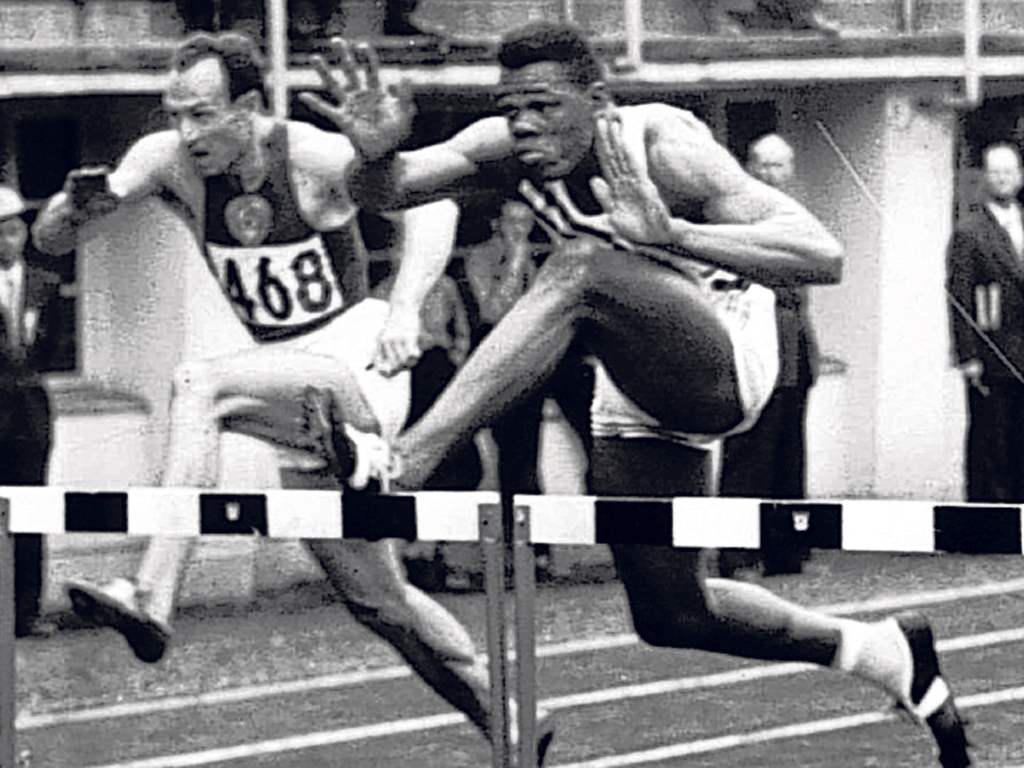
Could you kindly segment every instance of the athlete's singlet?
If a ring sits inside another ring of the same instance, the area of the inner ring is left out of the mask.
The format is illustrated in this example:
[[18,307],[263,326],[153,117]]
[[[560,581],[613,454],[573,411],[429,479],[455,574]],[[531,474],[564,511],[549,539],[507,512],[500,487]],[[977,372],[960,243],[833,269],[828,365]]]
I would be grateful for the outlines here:
[[259,343],[293,338],[324,326],[361,298],[361,283],[356,276],[362,245],[358,234],[354,206],[352,220],[343,229],[320,234],[303,221],[292,192],[288,171],[287,127],[282,124],[275,127],[268,142],[267,177],[259,191],[247,194],[236,177],[223,175],[206,179],[205,254],[210,268],[242,323]]

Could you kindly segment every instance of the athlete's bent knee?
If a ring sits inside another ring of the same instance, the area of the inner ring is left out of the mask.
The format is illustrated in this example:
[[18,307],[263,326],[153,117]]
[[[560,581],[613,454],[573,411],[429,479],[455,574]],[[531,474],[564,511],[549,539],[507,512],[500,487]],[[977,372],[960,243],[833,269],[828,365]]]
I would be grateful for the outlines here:
[[538,273],[535,284],[543,288],[554,289],[578,295],[582,298],[596,285],[602,263],[612,250],[607,246],[591,238],[579,238],[564,241],[548,258],[543,267]]

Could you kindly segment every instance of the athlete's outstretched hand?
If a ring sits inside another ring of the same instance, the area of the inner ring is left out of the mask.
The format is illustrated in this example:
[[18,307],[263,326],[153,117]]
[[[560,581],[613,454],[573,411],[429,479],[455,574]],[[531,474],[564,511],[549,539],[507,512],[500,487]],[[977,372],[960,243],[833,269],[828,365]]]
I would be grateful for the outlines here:
[[369,44],[360,44],[356,50],[367,58],[365,70],[360,71],[355,59],[356,52],[348,41],[334,37],[332,46],[338,57],[343,77],[339,80],[331,71],[323,57],[315,56],[313,61],[325,88],[330,94],[334,103],[329,102],[312,93],[307,92],[300,94],[300,98],[308,107],[331,120],[352,142],[365,159],[374,161],[397,149],[409,134],[415,112],[415,107],[407,85],[382,87],[379,77],[379,63],[375,50]]
[[604,210],[608,222],[617,235],[627,241],[639,244],[664,245],[674,242],[671,213],[662,199],[659,191],[635,157],[629,151],[623,136],[621,117],[613,108],[598,114],[596,118],[596,148],[603,176],[591,179],[592,191]]

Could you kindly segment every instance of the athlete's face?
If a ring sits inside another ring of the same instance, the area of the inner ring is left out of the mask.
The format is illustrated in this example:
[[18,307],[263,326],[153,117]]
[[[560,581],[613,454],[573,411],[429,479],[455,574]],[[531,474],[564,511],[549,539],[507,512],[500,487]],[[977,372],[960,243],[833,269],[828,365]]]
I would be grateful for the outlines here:
[[1008,202],[1017,196],[1022,186],[1023,181],[1020,157],[1009,147],[997,147],[986,154],[985,159],[985,182],[990,196],[1002,202]]
[[10,267],[17,259],[21,258],[27,241],[28,229],[24,220],[19,215],[0,220],[0,267],[5,269]]
[[596,83],[584,89],[571,81],[563,63],[547,61],[533,63],[518,69],[503,69],[498,94],[498,107],[506,117],[514,139],[514,151],[518,160],[542,179],[562,178],[572,172],[590,150],[594,139],[594,113],[605,103],[603,84]]
[[201,176],[211,176],[223,173],[246,152],[252,133],[252,113],[240,99],[233,104],[230,99],[226,73],[219,58],[212,56],[201,59],[183,71],[175,71],[164,97],[164,107],[170,118],[173,126],[180,134],[183,145]]

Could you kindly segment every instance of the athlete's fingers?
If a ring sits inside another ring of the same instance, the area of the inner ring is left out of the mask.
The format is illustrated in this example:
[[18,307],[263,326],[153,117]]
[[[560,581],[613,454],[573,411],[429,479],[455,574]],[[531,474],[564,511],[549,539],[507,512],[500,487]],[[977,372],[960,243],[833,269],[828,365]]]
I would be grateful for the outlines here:
[[547,185],[557,204],[574,225],[588,228],[611,235],[614,231],[608,222],[606,216],[589,216],[582,213],[571,198],[565,186],[564,181],[560,179],[551,184]]
[[604,177],[610,180],[614,177],[614,170],[607,133],[608,133],[607,120],[603,113],[599,113],[596,117],[595,122],[596,133],[595,140],[595,146],[601,170]]
[[379,67],[380,67],[378,54],[373,46],[364,42],[359,45],[358,50],[366,59],[366,85],[367,89],[375,91],[380,88]]
[[565,240],[564,236],[548,223],[544,217],[538,217],[537,222],[547,234],[553,246],[557,246]]
[[379,345],[371,367],[385,377],[390,377],[398,373],[398,366],[396,361],[393,356],[392,352],[387,344]]
[[626,147],[626,143],[623,137],[623,128],[621,118],[618,113],[612,113],[607,121],[607,135],[610,149],[614,157],[614,161],[618,172],[621,178],[632,180],[639,175],[639,170]]
[[358,90],[360,81],[358,70],[353,53],[351,44],[343,38],[334,38],[332,45],[337,55],[340,67],[346,79],[345,91]]
[[559,232],[561,236],[570,236],[574,234],[572,229],[560,210],[555,206],[548,204],[546,196],[539,192],[529,180],[523,178],[518,187],[518,191],[534,209],[538,218],[545,221]]
[[321,80],[322,85],[330,92],[332,96],[338,97],[343,91],[337,79],[326,60],[323,56],[317,54],[312,57],[312,63]]
[[596,146],[600,165],[605,178],[613,186],[621,183],[623,175],[623,169],[611,135],[611,115],[605,112],[600,114],[597,119],[597,127]]
[[339,108],[323,99],[319,96],[311,92],[301,92],[298,96],[299,100],[313,111],[332,120],[336,120],[340,112]]
[[603,178],[594,176],[590,180],[590,184],[591,190],[598,202],[606,212],[611,213],[615,205],[610,186]]
[[534,185],[527,179],[522,179],[519,184],[518,191],[523,197],[533,208],[537,213],[542,213],[547,201],[544,195],[538,191]]
[[409,362],[418,356],[418,346],[415,341],[406,337],[402,337],[392,341],[392,358],[396,367],[403,368],[408,366]]

